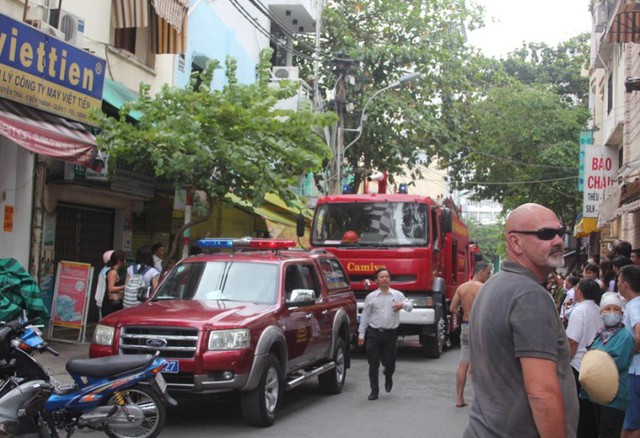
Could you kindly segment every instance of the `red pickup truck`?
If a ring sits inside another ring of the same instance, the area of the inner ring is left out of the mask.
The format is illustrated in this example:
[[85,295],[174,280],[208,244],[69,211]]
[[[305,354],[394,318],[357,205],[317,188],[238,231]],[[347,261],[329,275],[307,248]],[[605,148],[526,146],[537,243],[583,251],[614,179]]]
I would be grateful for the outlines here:
[[281,393],[317,376],[321,389],[329,393],[341,393],[350,363],[349,344],[357,329],[357,305],[345,271],[335,256],[323,250],[289,250],[296,242],[247,238],[241,239],[205,239],[199,242],[202,247],[231,249],[233,251],[190,257],[181,261],[168,275],[149,300],[137,306],[114,313],[101,320],[96,328],[90,350],[90,357],[124,354],[149,353],[159,350],[168,363],[163,373],[170,391],[177,395],[207,395],[239,391],[243,416],[250,425],[269,426],[273,424]]

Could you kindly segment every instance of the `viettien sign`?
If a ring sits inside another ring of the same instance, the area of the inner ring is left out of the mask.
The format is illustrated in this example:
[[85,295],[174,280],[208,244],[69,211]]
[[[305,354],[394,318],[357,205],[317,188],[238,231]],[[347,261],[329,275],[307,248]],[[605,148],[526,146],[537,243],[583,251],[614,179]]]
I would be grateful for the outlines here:
[[101,106],[106,61],[89,53],[46,34],[32,27],[0,14],[0,98],[5,98],[67,118],[87,123],[89,110]]
[[604,201],[604,193],[606,188],[614,184],[616,178],[617,168],[614,164],[617,159],[617,151],[612,148],[602,146],[590,145],[585,147],[584,168],[583,217],[597,217],[600,204]]

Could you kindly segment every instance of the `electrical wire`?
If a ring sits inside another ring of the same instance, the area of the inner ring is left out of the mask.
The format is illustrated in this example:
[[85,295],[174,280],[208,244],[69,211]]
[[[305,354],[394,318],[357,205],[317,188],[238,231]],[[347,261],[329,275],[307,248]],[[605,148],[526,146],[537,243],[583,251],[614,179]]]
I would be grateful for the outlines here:
[[333,56],[327,52],[321,51],[302,40],[294,33],[288,29],[287,25],[284,23],[263,4],[258,0],[249,0],[257,9],[273,22],[277,23],[284,33],[291,38],[291,39],[305,47],[313,53],[321,57],[329,59],[333,59]]
[[239,13],[257,30],[275,44],[297,56],[301,58],[312,61],[316,60],[311,56],[307,55],[294,49],[289,47],[285,44],[284,44],[276,38],[267,30],[254,19],[244,7],[239,4],[237,0],[230,0],[230,2]]

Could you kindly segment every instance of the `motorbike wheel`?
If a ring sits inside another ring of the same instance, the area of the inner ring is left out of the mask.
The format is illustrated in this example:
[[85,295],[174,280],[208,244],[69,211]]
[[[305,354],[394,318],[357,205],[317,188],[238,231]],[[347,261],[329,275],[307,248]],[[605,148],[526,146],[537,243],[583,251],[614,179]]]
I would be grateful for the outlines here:
[[[141,385],[136,385],[128,389],[120,391],[124,398],[127,404],[133,404],[140,408],[144,415],[143,421],[138,428],[134,429],[124,428],[120,430],[114,427],[107,427],[105,433],[112,438],[153,438],[159,435],[163,428],[166,418],[166,408],[160,395],[149,386]],[[118,405],[113,396],[107,403],[107,405]]]

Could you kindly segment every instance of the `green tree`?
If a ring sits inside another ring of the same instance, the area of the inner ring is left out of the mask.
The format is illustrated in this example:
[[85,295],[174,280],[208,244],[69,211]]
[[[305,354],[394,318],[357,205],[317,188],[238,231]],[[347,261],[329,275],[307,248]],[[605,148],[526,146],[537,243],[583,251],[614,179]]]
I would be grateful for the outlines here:
[[461,137],[441,149],[442,164],[450,169],[450,180],[454,188],[471,190],[477,199],[495,199],[507,210],[526,202],[538,202],[556,211],[564,224],[572,228],[582,204],[582,195],[577,189],[579,139],[579,131],[584,128],[590,115],[585,104],[589,80],[582,73],[588,59],[587,35],[580,35],[553,48],[540,43],[525,44],[504,59],[491,59],[477,60],[480,68],[475,76],[477,80],[477,99],[472,101],[465,119]]
[[[324,159],[329,156],[329,149],[314,129],[330,124],[335,120],[335,116],[307,111],[276,110],[277,101],[296,95],[296,84],[280,82],[280,87],[269,87],[270,52],[265,50],[261,55],[257,83],[249,85],[237,84],[235,60],[228,59],[226,65],[228,84],[221,91],[208,88],[219,63],[211,62],[202,74],[195,74],[184,90],[165,85],[157,95],[151,97],[148,85],[141,85],[139,101],[130,103],[123,107],[118,120],[99,113],[96,118],[102,131],[97,140],[101,148],[107,150],[111,162],[127,164],[137,171],[152,171],[155,176],[180,187],[204,191],[208,198],[209,212],[200,222],[208,217],[214,204],[222,202],[230,191],[238,197],[257,205],[261,204],[267,192],[275,193],[289,202],[294,196],[290,189],[303,173],[319,170]],[[127,123],[126,117],[132,110],[142,114],[138,124]],[[172,246],[175,251],[180,234],[195,221],[181,228]]]
[[[346,101],[355,104],[355,111],[346,115],[345,128],[358,128],[363,107],[373,94],[409,72],[420,72],[423,76],[421,80],[381,94],[372,100],[367,110],[367,118],[361,138],[346,151],[345,166],[354,170],[355,186],[373,170],[387,170],[391,176],[409,171],[413,177],[420,177],[421,157],[434,157],[442,145],[450,142],[457,134],[462,121],[467,94],[473,87],[468,72],[475,69],[467,68],[474,58],[465,44],[463,28],[472,29],[480,24],[479,13],[468,7],[466,0],[330,0],[323,13],[323,50],[341,58],[356,61],[351,73],[356,78],[353,84],[346,83]],[[330,89],[334,87],[337,72],[326,69],[318,80]],[[352,142],[357,134],[347,133],[344,144]]]
[[547,45],[543,43],[525,43],[518,49],[509,54],[504,60],[499,61],[506,74],[525,84],[538,84],[554,86],[558,94],[577,104],[586,105],[588,97],[588,80],[583,73],[588,69],[589,55],[589,34],[585,33],[574,37],[553,47]]
[[495,224],[489,224],[485,225],[480,223],[473,218],[468,218],[464,220],[468,227],[471,240],[478,244],[483,260],[492,264],[497,256],[501,257],[505,256],[503,229],[504,225],[502,222]]
[[509,86],[496,87],[488,90],[484,99],[474,105],[466,122],[467,141],[461,153],[462,159],[450,165],[453,187],[474,191],[478,199],[493,199],[501,203],[507,211],[525,202],[537,202],[554,210],[565,225],[572,227],[582,202],[581,194],[577,191],[578,133],[589,117],[587,108],[570,105],[558,94],[548,87],[540,85],[528,86],[512,79]]

